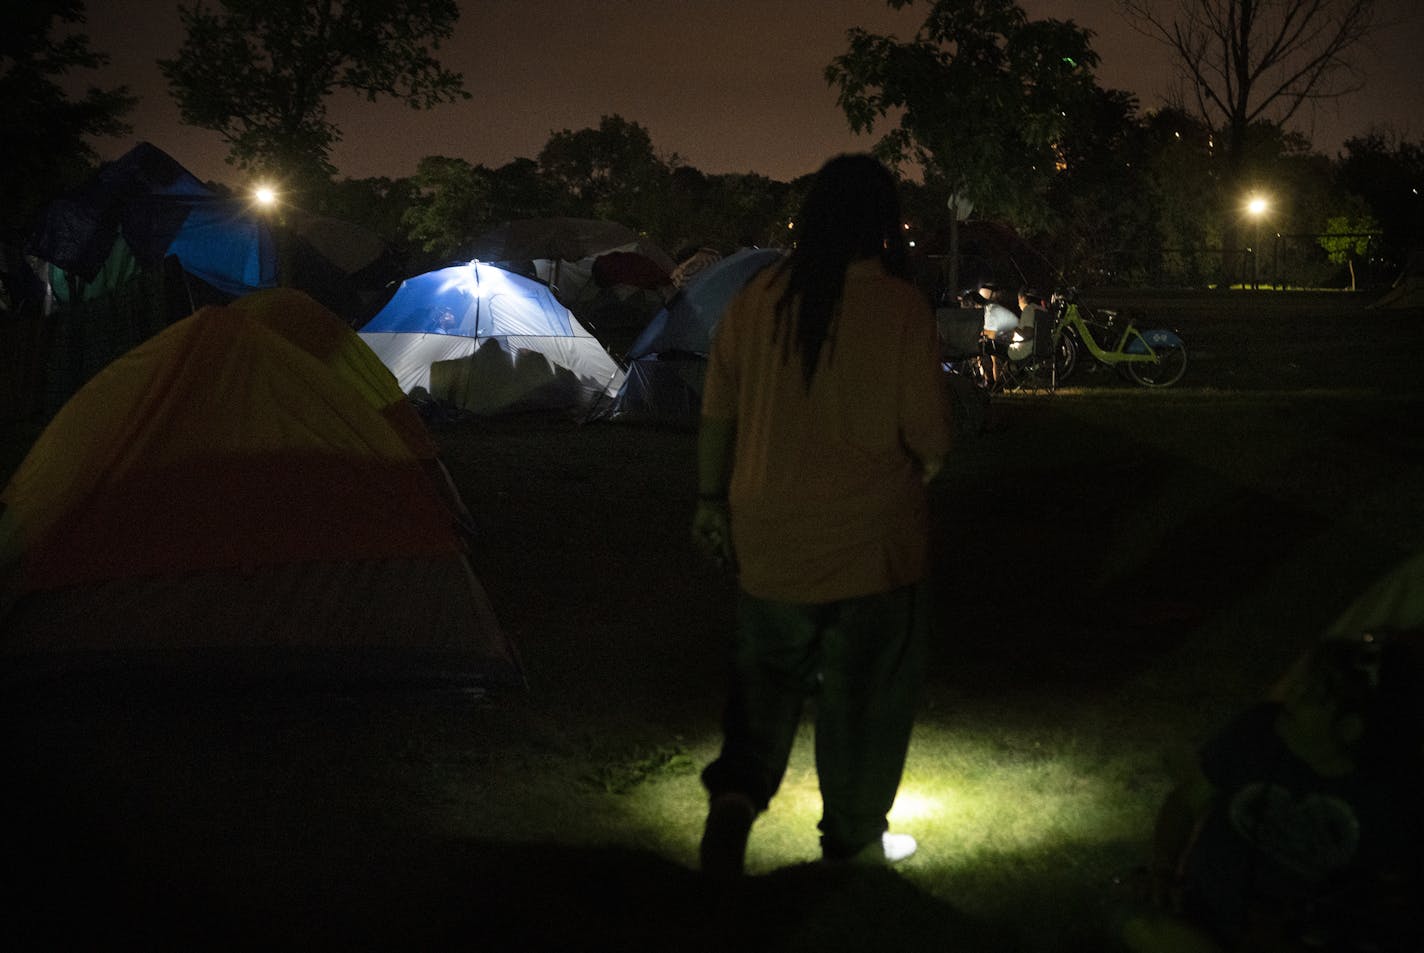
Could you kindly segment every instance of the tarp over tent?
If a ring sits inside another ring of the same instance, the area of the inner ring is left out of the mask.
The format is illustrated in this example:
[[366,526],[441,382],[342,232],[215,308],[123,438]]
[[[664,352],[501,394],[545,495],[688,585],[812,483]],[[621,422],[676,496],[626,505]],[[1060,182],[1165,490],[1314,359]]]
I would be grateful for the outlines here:
[[626,379],[614,402],[613,415],[628,417],[647,417],[663,420],[694,418],[699,411],[706,360],[717,325],[734,297],[754,275],[783,257],[779,250],[744,248],[704,268],[652,319],[627,352],[629,364]]
[[432,396],[481,413],[540,407],[589,407],[615,396],[625,376],[616,361],[544,284],[490,265],[474,262],[433,271],[406,280],[387,304],[360,331],[360,336],[391,371],[404,393],[424,390]]
[[532,264],[533,275],[550,286],[559,300],[614,354],[622,354],[632,339],[664,304],[674,290],[668,271],[672,260],[657,247],[641,240],[635,243],[575,261],[535,260]]
[[0,616],[0,658],[8,664],[66,668],[101,662],[215,662],[225,670],[520,680],[517,661],[466,558],[452,488],[439,482],[433,442],[383,366],[339,319],[302,293],[280,288],[227,306],[209,306],[162,331],[100,372],[71,399],[44,430],[0,497]]
[[[366,307],[351,277],[371,271],[386,255],[386,245],[374,233],[351,223],[309,213],[293,207],[281,209],[286,249],[279,252],[277,225],[246,198],[225,196],[208,187],[165,152],[145,142],[100,168],[87,184],[47,205],[26,250],[59,271],[52,279],[56,296],[63,301],[70,292],[65,275],[83,280],[79,291],[87,300],[114,292],[140,269],[156,269],[168,258],[176,259],[183,272],[216,289],[218,296],[196,295],[197,303],[212,303],[283,283],[310,292],[326,306],[343,311]],[[384,276],[372,275],[371,285],[384,284]]]
[[[667,254],[648,242],[639,240],[634,242],[576,260],[535,259],[531,262],[532,276],[550,286],[559,300],[581,317],[589,316],[606,308],[609,297],[627,298],[642,292],[655,292],[672,288],[670,276],[671,261]],[[653,299],[661,303],[661,297],[653,294]],[[650,311],[642,316],[645,321],[651,315]]]
[[164,152],[145,141],[114,161],[104,164],[87,184],[49,204],[27,250],[38,258],[87,281],[94,281],[121,243],[140,265],[153,266],[172,254],[186,271],[232,296],[275,285],[277,276],[277,249],[267,225],[247,208],[247,203],[218,195]]

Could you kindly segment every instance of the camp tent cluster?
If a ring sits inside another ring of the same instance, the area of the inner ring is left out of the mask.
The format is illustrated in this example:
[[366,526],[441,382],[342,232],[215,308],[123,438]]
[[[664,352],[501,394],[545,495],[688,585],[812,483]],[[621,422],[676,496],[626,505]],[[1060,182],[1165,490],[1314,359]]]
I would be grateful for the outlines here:
[[[780,253],[749,249],[705,266],[673,294],[672,261],[621,226],[582,220],[516,223],[489,238],[506,268],[476,260],[409,277],[361,322],[305,291],[278,286],[279,236],[245,201],[218,194],[147,144],[100,170],[93,183],[49,207],[31,249],[44,264],[61,309],[96,301],[98,312],[77,307],[70,320],[94,318],[110,295],[151,289],[134,275],[175,266],[213,295],[96,364],[71,390],[0,495],[0,657],[7,672],[183,666],[207,671],[470,679],[522,684],[522,668],[468,559],[469,516],[410,397],[422,394],[480,414],[572,407],[586,417],[644,405],[695,418],[702,366],[721,314],[737,291]],[[575,300],[667,302],[638,339],[631,377],[559,296]],[[308,220],[300,234],[344,275],[365,266],[381,251]]]

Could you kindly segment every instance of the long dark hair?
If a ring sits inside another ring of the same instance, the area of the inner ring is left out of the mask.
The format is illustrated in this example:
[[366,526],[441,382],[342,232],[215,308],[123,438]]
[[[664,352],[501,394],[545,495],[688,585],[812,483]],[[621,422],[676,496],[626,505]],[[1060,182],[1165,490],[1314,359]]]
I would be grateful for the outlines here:
[[827,162],[816,175],[796,223],[796,247],[779,267],[789,280],[775,307],[775,334],[782,342],[784,363],[794,351],[799,356],[805,384],[809,391],[823,347],[831,338],[831,329],[842,298],[846,268],[855,259],[879,258],[891,275],[908,278],[908,263],[896,183],[888,169],[871,155],[840,155]]

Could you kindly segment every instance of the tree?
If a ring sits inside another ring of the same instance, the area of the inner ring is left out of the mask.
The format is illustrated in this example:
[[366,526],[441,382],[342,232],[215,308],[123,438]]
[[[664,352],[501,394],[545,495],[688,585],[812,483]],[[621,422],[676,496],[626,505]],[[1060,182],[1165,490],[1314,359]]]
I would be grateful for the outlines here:
[[1221,205],[1218,194],[1221,188],[1212,159],[1212,133],[1191,113],[1170,107],[1150,114],[1144,122],[1147,150],[1140,172],[1153,212],[1157,258],[1153,263],[1159,281],[1166,279],[1197,286],[1219,279],[1220,254],[1214,265],[1207,249],[1221,245]]
[[[1091,33],[1070,21],[1032,20],[1011,0],[935,0],[913,39],[905,42],[856,28],[847,32],[849,49],[826,66],[825,78],[838,89],[838,102],[855,132],[872,132],[879,121],[895,116],[895,125],[876,142],[875,153],[898,167],[914,165],[945,198],[956,195],[970,199],[980,215],[1007,219],[1022,228],[1035,228],[1048,222],[1047,186],[1062,162],[1057,145],[1097,88],[1091,72],[1099,60],[1090,45]],[[906,7],[914,0],[886,0],[894,8]],[[958,254],[952,238],[951,261]]]
[[778,222],[778,215],[786,187],[764,176],[754,173],[728,173],[709,177],[715,217],[709,237],[724,247],[731,248],[746,245],[770,245],[782,238],[785,222]]
[[660,225],[652,230],[664,248],[673,253],[690,253],[698,247],[709,246],[726,253],[743,245],[770,246],[784,239],[786,221],[781,215],[782,200],[787,187],[764,176],[752,173],[705,174],[692,167],[684,166],[672,171]]
[[494,170],[456,158],[429,156],[420,159],[415,176],[408,181],[413,196],[400,221],[403,240],[423,252],[422,262],[430,268],[468,257],[470,247],[477,237],[504,221],[542,217],[560,212],[553,189],[540,178],[535,161],[521,157]]
[[5,147],[0,150],[0,241],[18,245],[29,232],[34,214],[54,195],[81,182],[98,159],[88,137],[125,135],[132,130],[122,119],[137,102],[125,87],[89,88],[81,98],[71,98],[57,80],[74,70],[93,70],[108,64],[108,55],[92,50],[88,36],[72,30],[85,21],[83,0],[33,0],[27,3],[6,5],[6,29],[0,32],[0,127],[5,130]]
[[1349,291],[1356,290],[1357,282],[1355,259],[1368,254],[1372,244],[1379,236],[1379,224],[1369,213],[1363,202],[1359,200],[1352,214],[1335,215],[1327,221],[1325,233],[1317,239],[1333,264],[1348,264],[1350,279]]
[[560,209],[558,192],[541,175],[537,161],[526,157],[519,157],[490,172],[491,196],[491,222],[495,224],[505,221],[538,218],[557,214]]
[[377,235],[389,245],[400,245],[405,237],[401,223],[405,210],[416,200],[416,186],[410,178],[379,177],[349,178],[332,181],[320,196],[315,209],[318,213],[363,226]]
[[371,102],[385,96],[403,101],[413,108],[428,108],[470,96],[462,87],[462,76],[441,66],[433,54],[452,33],[460,11],[456,0],[215,0],[217,9],[195,2],[178,8],[187,36],[176,58],[158,61],[186,123],[218,132],[229,147],[228,162],[241,169],[270,174],[298,186],[329,178],[335,170],[328,157],[342,132],[327,116],[326,103],[337,91],[355,92]]
[[1231,168],[1243,155],[1250,126],[1265,119],[1284,127],[1305,105],[1357,91],[1362,85],[1351,59],[1358,46],[1379,24],[1377,0],[1118,0],[1126,19],[1139,31],[1169,47],[1183,81],[1185,98],[1200,118],[1222,141]]
[[1395,269],[1403,266],[1412,250],[1424,245],[1424,142],[1410,142],[1388,130],[1377,130],[1367,135],[1346,140],[1339,166],[1339,177],[1344,188],[1364,199],[1373,217],[1380,223],[1384,255]]
[[413,182],[417,197],[404,214],[402,224],[410,241],[436,258],[437,263],[448,263],[490,226],[492,191],[489,170],[457,158],[426,156],[419,161]]
[[1157,268],[1161,245],[1156,230],[1156,208],[1151,199],[1146,172],[1151,151],[1148,133],[1136,116],[1137,101],[1129,92],[1100,89],[1060,141],[1063,170],[1052,179],[1047,198],[1053,210],[1053,227],[1037,238],[1036,244],[1047,254],[1059,281],[1082,285],[1109,277],[1119,282],[1126,278],[1141,279]]
[[676,155],[663,159],[656,154],[648,130],[615,114],[601,117],[598,129],[564,130],[553,134],[538,155],[539,171],[547,183],[561,194],[569,214],[621,222],[636,230],[645,231],[658,220],[660,206],[669,184],[670,172],[680,161]]

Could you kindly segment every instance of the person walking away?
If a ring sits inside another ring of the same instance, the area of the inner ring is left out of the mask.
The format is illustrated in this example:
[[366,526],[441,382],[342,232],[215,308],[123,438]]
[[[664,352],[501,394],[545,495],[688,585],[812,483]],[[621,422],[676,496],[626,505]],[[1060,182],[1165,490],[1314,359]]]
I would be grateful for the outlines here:
[[828,161],[818,174],[797,220],[798,245],[786,259],[758,274],[728,307],[709,357],[698,445],[699,498],[691,531],[700,549],[738,573],[738,606],[720,755],[701,774],[710,801],[699,857],[705,876],[724,882],[741,874],[751,823],[768,806],[782,781],[806,698],[816,698],[815,755],[822,799],[821,848],[826,860],[893,861],[914,852],[914,838],[887,833],[887,816],[899,787],[920,687],[931,619],[926,485],[939,470],[954,433],[939,365],[936,329],[927,300],[908,280],[896,183],[886,168],[867,155],[843,155]]

